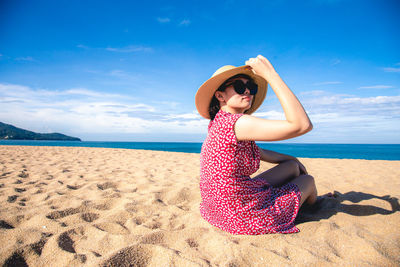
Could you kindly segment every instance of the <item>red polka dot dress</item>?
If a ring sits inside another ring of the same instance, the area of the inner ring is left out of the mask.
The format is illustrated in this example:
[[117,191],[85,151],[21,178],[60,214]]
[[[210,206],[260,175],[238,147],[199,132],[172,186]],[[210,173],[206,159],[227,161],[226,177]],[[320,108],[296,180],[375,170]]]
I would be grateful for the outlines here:
[[208,135],[202,146],[200,158],[201,171],[200,176],[200,189],[202,200],[200,204],[200,212],[202,217],[211,224],[232,234],[256,235],[270,233],[292,233],[299,232],[298,228],[293,224],[299,210],[301,194],[297,185],[289,183],[279,188],[273,187],[263,179],[249,178],[252,174],[258,170],[260,163],[260,152],[254,141],[237,141],[233,127],[235,123],[243,114],[233,114],[220,110],[208,127]]

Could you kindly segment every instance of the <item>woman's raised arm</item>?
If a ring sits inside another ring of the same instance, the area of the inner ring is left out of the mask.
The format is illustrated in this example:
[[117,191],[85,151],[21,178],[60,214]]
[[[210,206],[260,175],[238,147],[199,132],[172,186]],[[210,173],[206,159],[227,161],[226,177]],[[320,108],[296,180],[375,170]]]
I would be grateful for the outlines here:
[[259,75],[265,78],[277,96],[283,108],[285,114],[286,120],[271,120],[263,119],[248,115],[245,115],[238,119],[235,125],[235,133],[238,140],[272,141],[284,140],[305,134],[312,129],[312,124],[299,100],[287,86],[276,72],[269,61],[264,57],[260,55],[255,58],[250,58],[245,64],[251,66],[254,73]]

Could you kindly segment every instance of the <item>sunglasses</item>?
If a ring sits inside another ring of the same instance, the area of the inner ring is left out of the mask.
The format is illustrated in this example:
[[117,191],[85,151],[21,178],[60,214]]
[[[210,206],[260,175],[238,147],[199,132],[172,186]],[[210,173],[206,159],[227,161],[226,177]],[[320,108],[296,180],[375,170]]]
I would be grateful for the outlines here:
[[235,81],[227,83],[225,86],[225,88],[229,87],[229,86],[233,85],[235,92],[239,94],[244,94],[244,93],[247,87],[248,88],[250,92],[250,95],[254,95],[257,93],[258,89],[258,85],[254,82],[249,80],[245,83],[241,80],[235,80]]

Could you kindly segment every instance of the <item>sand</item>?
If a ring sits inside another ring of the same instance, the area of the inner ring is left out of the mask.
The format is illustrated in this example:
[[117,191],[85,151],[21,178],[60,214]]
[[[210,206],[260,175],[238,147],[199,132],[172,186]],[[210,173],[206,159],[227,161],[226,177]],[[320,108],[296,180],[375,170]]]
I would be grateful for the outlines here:
[[[211,225],[202,219],[199,212],[200,195],[199,186],[199,154],[120,149],[12,146],[0,146],[0,264],[6,266],[304,266],[400,266],[400,161],[300,158],[310,174],[314,176],[320,193],[335,192],[336,198],[326,202],[318,213],[300,213],[296,224],[301,232],[294,234],[274,234],[250,236],[229,234]],[[262,163],[258,173],[271,168],[274,164]]]

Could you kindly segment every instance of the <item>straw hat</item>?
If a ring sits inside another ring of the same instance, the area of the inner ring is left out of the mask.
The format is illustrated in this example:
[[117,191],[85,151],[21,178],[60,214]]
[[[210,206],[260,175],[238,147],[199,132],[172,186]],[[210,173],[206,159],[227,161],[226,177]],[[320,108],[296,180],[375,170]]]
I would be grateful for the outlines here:
[[202,84],[198,90],[195,96],[195,104],[198,111],[201,116],[207,119],[210,119],[209,110],[209,106],[214,94],[219,87],[224,81],[233,76],[239,74],[246,74],[254,79],[258,86],[258,91],[254,97],[252,105],[250,109],[245,112],[246,114],[250,114],[254,112],[262,103],[265,98],[267,90],[268,85],[266,80],[260,76],[253,73],[250,66],[245,65],[243,66],[237,67],[230,65],[225,65],[217,70],[212,76],[212,77]]

